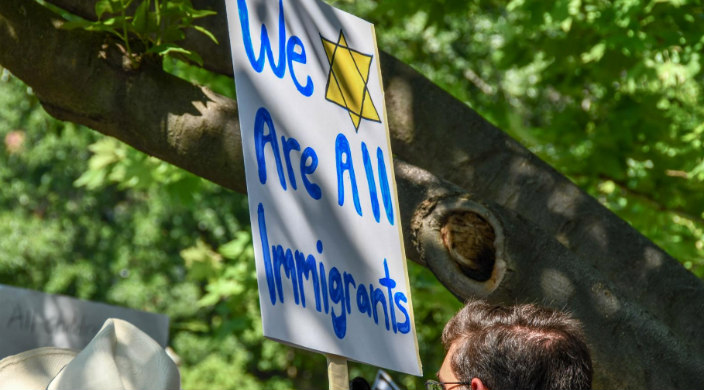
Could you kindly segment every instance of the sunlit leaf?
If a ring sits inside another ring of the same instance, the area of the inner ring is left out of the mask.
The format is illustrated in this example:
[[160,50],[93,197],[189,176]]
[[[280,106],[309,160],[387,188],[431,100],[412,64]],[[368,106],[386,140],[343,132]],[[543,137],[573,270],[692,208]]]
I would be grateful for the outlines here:
[[219,44],[219,43],[215,36],[208,30],[203,27],[196,25],[191,26],[196,30],[202,33],[212,40],[214,43]]

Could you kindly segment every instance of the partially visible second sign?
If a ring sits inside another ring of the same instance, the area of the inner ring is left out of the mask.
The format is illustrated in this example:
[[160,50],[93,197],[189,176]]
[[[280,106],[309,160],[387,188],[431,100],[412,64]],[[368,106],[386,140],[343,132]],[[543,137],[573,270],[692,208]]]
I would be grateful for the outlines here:
[[107,318],[119,318],[130,322],[152,337],[156,342],[165,347],[168,341],[169,320],[167,316],[99,303],[81,300],[65,296],[48,294],[36,291],[8,286],[0,284],[0,360],[1,358],[36,348],[49,346],[82,350],[100,329]]

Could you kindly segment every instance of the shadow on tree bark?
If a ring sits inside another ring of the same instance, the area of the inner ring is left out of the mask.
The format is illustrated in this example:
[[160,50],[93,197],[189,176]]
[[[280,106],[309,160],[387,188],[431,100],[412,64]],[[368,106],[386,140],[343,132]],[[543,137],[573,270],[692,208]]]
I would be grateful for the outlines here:
[[[704,383],[704,285],[679,263],[522,146],[408,66],[383,52],[380,60],[385,82],[386,98],[406,250],[408,258],[426,266],[460,299],[480,295],[493,302],[538,302],[573,312],[584,324],[595,359],[595,388],[694,388]],[[137,70],[124,70],[118,50],[105,35],[60,29],[60,18],[32,0],[3,0],[0,4],[0,63],[33,88],[48,112],[57,118],[83,124],[237,192],[246,192],[236,102],[164,73],[157,64],[146,64]],[[222,44],[218,46],[190,35],[182,45],[200,52],[208,69],[223,74],[232,74],[223,4],[194,0],[195,8],[215,8],[220,14],[202,20]],[[86,18],[94,17],[93,1],[50,0],[49,2]]]

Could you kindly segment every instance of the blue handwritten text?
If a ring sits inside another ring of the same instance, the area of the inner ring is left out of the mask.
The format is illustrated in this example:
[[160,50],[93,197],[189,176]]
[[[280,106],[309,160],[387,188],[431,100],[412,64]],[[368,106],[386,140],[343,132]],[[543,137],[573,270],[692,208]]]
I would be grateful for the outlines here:
[[305,86],[301,84],[296,76],[293,65],[294,62],[302,64],[306,64],[307,60],[305,48],[302,41],[298,36],[294,35],[286,40],[286,25],[284,21],[284,8],[282,0],[279,0],[278,31],[278,61],[275,61],[271,42],[268,33],[266,25],[262,24],[261,31],[261,43],[259,57],[255,55],[250,31],[249,20],[249,15],[246,2],[245,0],[237,0],[240,22],[245,50],[247,56],[251,65],[256,72],[260,73],[263,71],[266,60],[268,58],[272,71],[278,78],[283,79],[286,69],[286,65],[288,65],[292,80],[297,90],[303,95],[308,97],[312,95],[314,90],[314,86],[310,76],[306,76]]
[[[287,187],[286,177],[284,175],[281,151],[285,160],[288,177],[291,186],[295,191],[297,187],[296,179],[291,160],[291,151],[300,151],[301,147],[298,141],[294,138],[288,138],[281,136],[282,151],[279,147],[275,126],[272,118],[269,112],[266,108],[260,107],[255,116],[254,133],[255,155],[256,153],[259,180],[261,184],[266,184],[267,178],[265,146],[269,143],[273,155],[277,170],[280,185],[285,191]],[[311,181],[308,177],[314,173],[318,164],[318,158],[315,150],[310,147],[306,147],[303,151],[300,157],[299,168],[301,180],[309,196],[316,200],[322,198],[322,192],[319,186]]]
[[[407,334],[410,330],[410,317],[406,306],[408,299],[403,292],[393,290],[398,285],[390,275],[386,259],[383,260],[384,276],[377,280],[380,287],[376,287],[374,283],[364,284],[359,281],[351,274],[332,266],[327,273],[324,262],[319,260],[312,254],[307,254],[298,250],[270,244],[266,224],[264,204],[259,203],[257,211],[258,224],[269,298],[272,305],[287,303],[284,291],[292,291],[294,304],[307,308],[306,294],[312,294],[317,312],[330,314],[332,328],[339,339],[344,339],[347,333],[347,315],[365,315],[377,325],[381,319],[388,332]],[[323,256],[323,244],[319,239],[316,244],[317,256]],[[285,288],[284,283],[291,285]]]

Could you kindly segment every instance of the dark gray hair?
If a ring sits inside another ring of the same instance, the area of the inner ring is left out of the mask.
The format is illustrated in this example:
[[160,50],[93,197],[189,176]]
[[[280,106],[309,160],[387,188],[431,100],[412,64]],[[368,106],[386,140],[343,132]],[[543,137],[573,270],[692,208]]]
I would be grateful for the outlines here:
[[445,348],[457,343],[455,351],[451,359],[451,368],[460,381],[468,381],[477,376],[490,390],[541,389],[551,390],[568,389],[575,390],[590,389],[593,375],[590,354],[579,322],[565,313],[531,304],[508,306],[492,305],[480,300],[471,300],[445,326],[442,337]]

